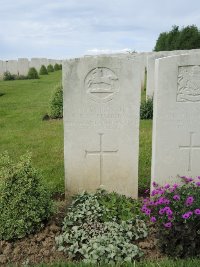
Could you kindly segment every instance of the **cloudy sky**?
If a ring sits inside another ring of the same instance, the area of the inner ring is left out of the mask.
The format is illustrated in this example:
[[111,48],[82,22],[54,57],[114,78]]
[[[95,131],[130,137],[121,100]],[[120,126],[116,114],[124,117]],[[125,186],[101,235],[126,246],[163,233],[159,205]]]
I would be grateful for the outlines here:
[[170,30],[172,25],[186,26],[194,24],[200,27],[200,0],[194,0],[187,1],[179,0],[86,0],[0,0],[0,59],[14,59],[20,57],[37,57],[62,58],[77,57],[86,54],[98,53],[99,51],[108,52],[116,52],[128,50],[145,51],[151,51],[160,32],[166,31]]

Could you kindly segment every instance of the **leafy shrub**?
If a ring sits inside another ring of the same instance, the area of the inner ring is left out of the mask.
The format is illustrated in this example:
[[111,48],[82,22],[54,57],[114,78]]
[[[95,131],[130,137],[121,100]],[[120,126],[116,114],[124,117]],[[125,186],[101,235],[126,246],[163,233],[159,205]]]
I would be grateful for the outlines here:
[[142,210],[146,215],[150,217],[150,221],[155,223],[158,228],[158,237],[161,250],[167,254],[174,257],[187,257],[200,256],[200,182],[195,182],[192,178],[182,177],[181,178],[184,183],[182,185],[174,184],[172,187],[168,184],[163,187],[159,187],[155,182],[154,185],[155,189],[151,192],[151,199],[144,199],[144,203]]
[[63,116],[63,90],[61,85],[60,85],[56,87],[54,92],[50,101],[50,117],[55,119],[58,118],[62,118]]
[[47,68],[43,65],[42,65],[39,72],[40,75],[47,75],[48,73]]
[[28,75],[27,74],[28,79],[39,79],[39,76],[37,70],[33,67],[32,66],[29,70]]
[[3,79],[4,81],[15,80],[15,75],[12,75],[9,71],[5,71],[7,72],[4,72]]
[[54,69],[52,65],[50,63],[47,67],[47,71],[50,72],[54,72]]
[[127,198],[126,196],[122,195],[120,195],[114,192],[109,194],[105,191],[100,191],[100,193],[98,192],[97,191],[98,201],[102,207],[103,205],[105,208],[103,211],[103,221],[109,221],[113,219],[114,217],[117,222],[118,222],[130,220],[134,218],[139,215],[140,215],[141,218],[140,204],[136,201],[131,198]]
[[54,66],[54,71],[56,71],[60,70],[60,65],[56,63]]
[[142,102],[140,108],[140,118],[143,119],[153,119],[153,98],[148,98],[147,101]]
[[[135,258],[140,258],[143,254],[137,245],[133,244],[133,241],[143,238],[147,236],[147,230],[145,222],[139,218],[141,216],[136,216],[133,210],[132,217],[130,215],[126,221],[119,217],[122,211],[119,208],[119,213],[115,210],[113,213],[113,204],[109,205],[116,198],[116,194],[109,194],[104,191],[98,191],[97,193],[93,194],[84,193],[76,196],[64,220],[63,232],[60,236],[56,237],[56,242],[60,251],[66,252],[71,259],[79,260],[81,259],[85,262],[98,263],[132,262]],[[125,203],[125,196],[121,202],[119,195],[117,198],[121,203]],[[131,200],[127,199],[128,211]],[[110,221],[108,221],[108,214],[111,209],[111,214],[109,217]],[[138,208],[135,213],[138,214]],[[135,203],[134,206],[138,206]],[[109,210],[109,206],[112,208]]]
[[7,153],[5,153],[0,156],[0,228],[0,240],[11,240],[24,237],[28,234],[33,233],[42,227],[44,222],[49,218],[52,210],[52,202],[49,193],[41,183],[41,178],[36,170],[32,167],[30,155],[28,154],[21,157],[18,163],[13,163]]
[[62,64],[59,64],[60,70],[62,70]]

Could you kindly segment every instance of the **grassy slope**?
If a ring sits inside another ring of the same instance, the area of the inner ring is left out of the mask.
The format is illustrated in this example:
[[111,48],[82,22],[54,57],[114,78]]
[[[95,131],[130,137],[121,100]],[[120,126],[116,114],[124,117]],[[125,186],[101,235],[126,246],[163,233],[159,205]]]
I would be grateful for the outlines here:
[[[37,80],[13,81],[0,81],[0,92],[6,94],[0,97],[0,153],[6,150],[11,154],[13,158],[17,158],[28,150],[32,152],[34,165],[41,170],[45,181],[51,190],[56,191],[63,191],[64,189],[63,151],[63,128],[62,121],[42,121],[43,115],[48,112],[48,108],[49,100],[55,87],[61,80],[61,71],[57,71],[46,76],[41,76],[41,79]],[[139,184],[140,192],[148,186],[150,178],[151,143],[151,121],[143,120],[140,126],[140,150],[139,173]],[[142,91],[142,102],[145,98],[145,91]]]
[[42,171],[42,175],[47,183],[50,189],[54,191],[63,190],[64,186],[63,177],[64,177],[63,162],[63,128],[62,121],[42,121],[43,115],[48,112],[48,108],[49,100],[55,87],[61,80],[61,71],[58,71],[45,76],[41,76],[41,79],[37,80],[11,81],[0,81],[0,92],[6,94],[0,97],[0,153],[7,150],[12,157],[17,159],[22,154],[26,152],[27,150],[32,152],[34,165]]
[[[200,261],[199,259],[177,260],[171,260],[167,259],[165,260],[160,260],[152,262],[146,262],[140,261],[142,262],[137,262],[130,264],[126,263],[128,264],[119,265],[121,264],[114,265],[112,266],[121,267],[119,266],[124,267],[196,267],[200,266]],[[96,265],[98,264],[93,264],[75,263],[71,263],[67,262],[69,263],[64,263],[48,265],[44,264],[39,265],[38,267],[81,267],[91,267],[98,266]],[[100,267],[107,267],[111,265],[106,265],[102,264],[104,265],[98,265]]]

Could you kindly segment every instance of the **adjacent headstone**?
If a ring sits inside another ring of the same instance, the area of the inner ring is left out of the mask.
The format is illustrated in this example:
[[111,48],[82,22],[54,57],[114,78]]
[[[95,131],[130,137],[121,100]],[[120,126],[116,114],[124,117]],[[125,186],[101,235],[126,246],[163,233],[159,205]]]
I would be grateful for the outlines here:
[[84,190],[93,191],[101,186],[109,191],[115,191],[121,194],[137,198],[138,186],[138,160],[139,138],[139,121],[140,89],[141,85],[140,76],[140,64],[138,60],[114,57],[88,57],[66,61],[63,62],[64,107],[64,142],[66,190],[72,193],[80,192]]
[[29,70],[29,60],[25,58],[19,58],[18,61],[18,71],[19,75],[27,75]]
[[54,68],[55,63],[56,65],[56,60],[52,59],[48,59],[48,65],[51,64]]
[[159,58],[166,57],[167,55],[167,53],[163,54],[159,53],[156,53],[156,54],[148,56],[147,59],[147,74],[146,91],[146,98],[152,98],[154,94],[155,84],[155,60]]
[[156,181],[160,184],[171,183],[178,180],[177,175],[184,176],[195,177],[199,175],[200,149],[200,63],[200,54],[193,54],[189,55],[174,56],[156,60],[156,78],[154,100],[153,142],[152,163],[152,181]]
[[41,67],[41,62],[40,58],[31,58],[30,64],[30,68],[33,67],[39,72],[39,71]]
[[6,67],[7,71],[8,71],[12,74],[18,75],[18,61],[16,60],[9,60],[7,61],[6,62]]
[[48,59],[46,58],[41,58],[40,61],[41,67],[43,64],[46,68],[48,65]]
[[180,55],[184,54],[188,54],[199,53],[200,51],[200,49],[193,49],[189,50],[183,50],[165,51],[153,52],[152,54],[148,54],[147,59],[147,75],[146,94],[146,98],[152,98],[154,94],[155,84],[155,60],[161,58],[169,56]]

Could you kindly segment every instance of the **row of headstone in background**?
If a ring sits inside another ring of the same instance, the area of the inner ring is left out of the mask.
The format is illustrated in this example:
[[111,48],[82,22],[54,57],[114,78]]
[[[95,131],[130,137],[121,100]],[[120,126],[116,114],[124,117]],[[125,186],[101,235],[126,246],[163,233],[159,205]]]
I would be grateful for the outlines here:
[[200,49],[193,49],[191,50],[181,50],[169,51],[153,52],[152,54],[148,55],[147,54],[146,65],[147,72],[146,91],[146,97],[148,98],[152,98],[154,94],[155,86],[155,63],[156,59],[177,55],[186,54],[191,54],[195,53],[200,52]]
[[35,67],[38,72],[43,64],[44,65],[47,67],[50,64],[54,65],[53,66],[57,63],[58,64],[62,64],[62,60],[58,60],[42,58],[33,58],[29,61],[28,59],[24,58],[20,58],[17,60],[12,60],[4,61],[0,60],[0,79],[4,78],[3,77],[4,72],[8,71],[12,74],[19,75],[27,75],[28,73],[29,68],[34,67]]
[[[139,132],[139,112],[141,83],[145,56],[135,55],[115,55],[111,56],[98,56],[64,61],[63,75],[64,89],[64,108],[65,168],[66,190],[75,193],[85,190],[93,191],[101,186],[106,189],[137,198],[138,178]],[[200,54],[190,51],[188,55],[170,56],[157,59],[155,71],[154,116],[153,124],[152,179],[160,184],[171,183],[178,181],[178,175],[184,175],[194,177],[199,176],[200,148],[200,126],[199,122],[200,114]]]

